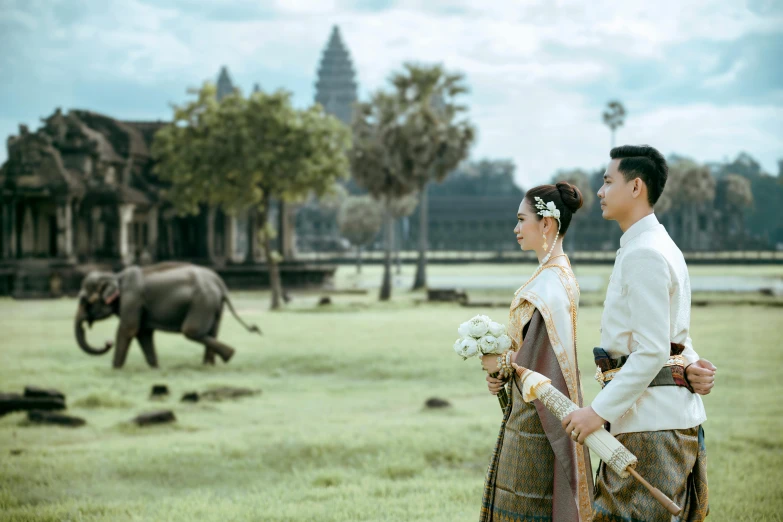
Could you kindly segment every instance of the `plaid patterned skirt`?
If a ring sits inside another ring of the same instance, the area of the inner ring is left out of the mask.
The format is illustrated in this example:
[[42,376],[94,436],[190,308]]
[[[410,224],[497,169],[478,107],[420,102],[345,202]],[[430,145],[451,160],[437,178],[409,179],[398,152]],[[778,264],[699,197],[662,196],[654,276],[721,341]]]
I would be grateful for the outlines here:
[[480,518],[481,522],[543,522],[552,520],[552,505],[555,457],[534,405],[523,401],[516,386],[511,386],[510,403],[506,409],[485,482]]
[[684,509],[681,515],[675,518],[651,496],[648,490],[632,477],[622,478],[601,463],[596,477],[594,505],[594,522],[702,522],[708,513],[707,463],[703,429],[699,426],[690,429],[618,434],[616,438],[632,453],[638,458],[637,472]]

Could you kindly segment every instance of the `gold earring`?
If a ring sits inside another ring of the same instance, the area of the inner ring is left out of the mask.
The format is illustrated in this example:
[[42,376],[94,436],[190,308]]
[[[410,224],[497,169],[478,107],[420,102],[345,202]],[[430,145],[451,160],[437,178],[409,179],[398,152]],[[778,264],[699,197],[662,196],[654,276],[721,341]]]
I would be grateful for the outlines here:
[[544,239],[543,249],[546,251],[548,250],[548,243],[547,238],[545,234],[542,234],[542,235]]

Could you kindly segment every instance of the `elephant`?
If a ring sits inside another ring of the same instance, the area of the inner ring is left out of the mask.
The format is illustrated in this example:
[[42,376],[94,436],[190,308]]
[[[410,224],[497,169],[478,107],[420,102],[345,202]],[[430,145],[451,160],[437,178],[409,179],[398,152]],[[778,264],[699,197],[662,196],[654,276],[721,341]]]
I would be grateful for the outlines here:
[[[164,262],[141,267],[130,266],[118,273],[93,271],[84,278],[78,298],[78,307],[74,322],[76,341],[82,350],[91,355],[104,355],[116,344],[113,362],[113,368],[123,368],[131,341],[136,337],[149,367],[158,367],[153,337],[154,331],[181,332],[186,338],[205,345],[203,364],[215,364],[215,353],[227,363],[235,353],[235,349],[216,339],[225,302],[232,314],[249,332],[262,333],[258,326],[246,324],[237,314],[229,298],[226,284],[214,270],[193,264],[177,262]],[[85,320],[91,328],[93,321],[107,318],[117,314],[120,323],[117,329],[115,342],[107,341],[103,348],[98,349],[90,346],[86,339],[83,324]]]

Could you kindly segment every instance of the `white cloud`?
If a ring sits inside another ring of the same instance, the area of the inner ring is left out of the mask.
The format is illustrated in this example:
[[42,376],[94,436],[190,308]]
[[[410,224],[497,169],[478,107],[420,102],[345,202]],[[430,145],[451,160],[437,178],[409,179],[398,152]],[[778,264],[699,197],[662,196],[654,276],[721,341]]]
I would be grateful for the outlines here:
[[[181,83],[183,89],[214,77],[224,63],[235,77],[256,71],[313,78],[332,25],[338,24],[353,58],[362,95],[384,85],[389,74],[405,61],[442,62],[447,68],[464,72],[470,85],[471,116],[480,129],[475,154],[516,159],[520,180],[526,185],[548,179],[558,168],[601,166],[609,150],[609,132],[600,122],[600,110],[587,96],[587,87],[593,88],[604,78],[611,81],[622,74],[616,63],[618,57],[672,61],[668,74],[681,79],[696,75],[699,83],[717,88],[733,81],[741,72],[741,61],[723,75],[700,79],[719,62],[707,53],[694,72],[670,55],[670,46],[694,40],[731,41],[752,32],[768,32],[783,27],[780,13],[755,14],[741,5],[715,0],[669,0],[624,2],[620,8],[615,1],[509,0],[479,3],[472,0],[399,1],[381,12],[355,8],[358,0],[275,0],[258,9],[252,1],[219,5],[249,13],[245,19],[213,19],[205,14],[217,4],[180,2],[177,9],[134,0],[114,0],[89,9],[73,25],[65,26],[41,3],[34,17],[18,9],[0,13],[0,22],[31,32],[35,45],[19,49],[19,59],[51,81],[68,81],[68,67],[88,70],[97,77],[148,87]],[[783,154],[780,127],[771,116],[781,117],[779,105],[762,108],[739,106],[719,107],[707,103],[694,106],[633,107],[626,126],[619,131],[618,141],[649,142],[667,153],[673,151],[705,159],[715,159],[744,149],[759,158],[768,170],[774,169],[776,156]],[[80,85],[64,84],[63,88],[78,92]],[[309,99],[312,93],[298,93],[301,99]],[[43,114],[32,114],[28,119],[34,121]]]
[[711,88],[720,87],[731,83],[735,81],[740,73],[745,69],[747,65],[744,61],[738,60],[726,71],[720,74],[711,76],[705,79],[702,84],[703,86]]

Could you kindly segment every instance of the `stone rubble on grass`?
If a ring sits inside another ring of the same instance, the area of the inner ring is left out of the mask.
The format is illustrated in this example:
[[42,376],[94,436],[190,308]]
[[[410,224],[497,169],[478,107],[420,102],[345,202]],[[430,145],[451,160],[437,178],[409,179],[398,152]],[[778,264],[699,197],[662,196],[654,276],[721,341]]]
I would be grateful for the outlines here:
[[159,410],[140,414],[131,421],[139,426],[143,426],[175,422],[176,418],[173,411],[169,410]]
[[44,410],[62,410],[66,409],[65,398],[64,394],[56,390],[48,390],[32,386],[26,386],[24,390],[24,395],[16,393],[0,393],[0,416],[17,411]]
[[42,424],[49,424],[73,427],[77,427],[85,425],[86,421],[81,418],[67,415],[60,413],[48,411],[34,410],[28,412],[28,420],[33,423]]
[[150,397],[151,399],[158,398],[163,398],[169,395],[169,390],[167,385],[163,384],[157,384],[152,386]]
[[449,407],[452,405],[444,399],[433,397],[428,399],[425,403],[425,407],[433,409],[436,408],[444,408]]
[[181,399],[181,402],[198,402],[200,398],[199,393],[194,391],[193,392],[189,392],[184,394]]
[[217,401],[228,399],[234,399],[242,397],[257,395],[261,393],[261,390],[237,387],[221,387],[206,391],[200,394],[200,399],[206,400]]

